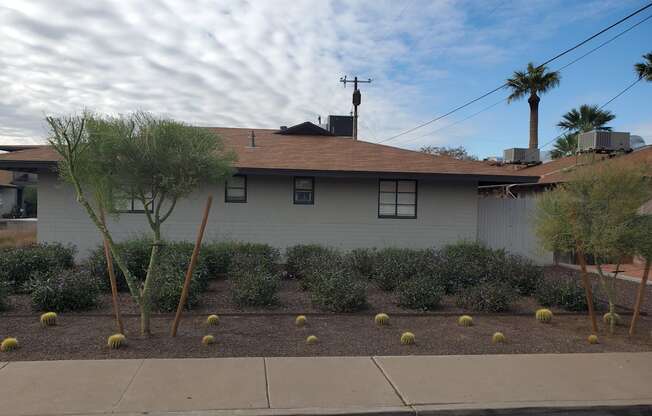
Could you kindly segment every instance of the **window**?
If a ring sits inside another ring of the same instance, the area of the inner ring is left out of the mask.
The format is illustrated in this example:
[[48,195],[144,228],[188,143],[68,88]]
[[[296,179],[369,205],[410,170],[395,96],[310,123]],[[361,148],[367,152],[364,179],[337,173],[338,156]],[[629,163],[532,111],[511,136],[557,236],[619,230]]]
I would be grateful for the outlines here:
[[309,205],[314,204],[314,178],[308,177],[294,177],[294,204],[305,204]]
[[232,203],[243,203],[247,202],[247,180],[246,176],[240,175],[235,175],[227,180],[225,186],[225,202]]
[[379,180],[379,187],[378,212],[378,218],[416,218],[417,196],[417,180]]
[[125,213],[145,213],[145,209],[147,208],[148,212],[153,213],[153,206],[152,195],[146,195],[146,207],[141,200],[137,198],[133,195],[126,195],[120,198],[123,202],[119,206],[118,212]]

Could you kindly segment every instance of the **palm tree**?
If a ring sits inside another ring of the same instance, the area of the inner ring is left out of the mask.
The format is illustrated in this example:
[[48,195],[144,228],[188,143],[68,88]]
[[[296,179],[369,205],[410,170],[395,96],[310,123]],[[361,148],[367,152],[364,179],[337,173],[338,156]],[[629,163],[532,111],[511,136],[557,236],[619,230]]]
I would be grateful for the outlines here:
[[575,154],[577,147],[577,134],[571,133],[567,133],[557,139],[555,143],[554,148],[550,153],[550,157],[553,159],[557,159]]
[[611,130],[611,128],[605,125],[617,117],[614,114],[607,110],[602,110],[596,105],[588,105],[584,104],[579,107],[579,109],[573,109],[563,115],[562,119],[557,126],[568,132],[573,134],[587,132],[593,130]]
[[560,80],[560,76],[559,72],[547,72],[547,67],[543,66],[535,66],[530,61],[525,71],[515,71],[512,77],[507,80],[506,85],[511,89],[511,93],[508,98],[508,103],[517,100],[529,95],[528,100],[530,108],[530,129],[529,148],[533,149],[538,148],[538,110],[540,99],[539,94],[542,94],[559,85]]
[[635,64],[635,70],[640,79],[644,79],[648,81],[652,82],[652,52],[642,56],[646,62],[640,63]]

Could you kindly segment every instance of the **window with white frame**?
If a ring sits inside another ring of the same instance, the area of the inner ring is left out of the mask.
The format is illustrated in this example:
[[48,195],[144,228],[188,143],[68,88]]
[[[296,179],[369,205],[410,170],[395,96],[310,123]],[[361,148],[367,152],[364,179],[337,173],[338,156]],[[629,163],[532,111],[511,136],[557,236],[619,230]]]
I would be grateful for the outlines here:
[[230,203],[243,203],[247,202],[247,177],[243,175],[234,175],[226,181],[225,188],[225,202]]
[[314,178],[310,177],[294,177],[294,204],[310,205],[314,204]]
[[378,214],[378,218],[416,218],[417,214],[417,180],[388,180],[382,179],[379,181]]

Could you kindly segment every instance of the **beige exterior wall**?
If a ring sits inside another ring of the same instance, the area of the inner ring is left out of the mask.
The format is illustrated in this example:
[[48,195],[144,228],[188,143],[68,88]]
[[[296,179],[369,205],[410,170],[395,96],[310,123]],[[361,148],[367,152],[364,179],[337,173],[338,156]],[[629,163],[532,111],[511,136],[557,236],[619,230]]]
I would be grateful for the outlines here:
[[[317,243],[347,249],[358,247],[423,247],[438,246],[463,239],[475,241],[477,225],[477,182],[452,183],[419,180],[417,219],[381,219],[377,217],[378,179],[329,178],[315,177],[315,205],[293,205],[293,178],[289,176],[251,176],[247,178],[248,203],[224,203],[224,186],[215,186],[202,190],[179,202],[174,213],[164,225],[163,232],[166,239],[194,241],[208,192],[213,193],[214,201],[204,241],[219,240],[233,240],[268,243],[281,249],[298,243]],[[39,206],[38,241],[72,243],[78,247],[80,257],[84,257],[88,251],[100,243],[99,233],[75,200],[72,189],[58,181],[54,174],[41,174],[39,178]],[[119,219],[110,221],[109,227],[116,239],[120,241],[149,231],[144,214],[121,214]]]

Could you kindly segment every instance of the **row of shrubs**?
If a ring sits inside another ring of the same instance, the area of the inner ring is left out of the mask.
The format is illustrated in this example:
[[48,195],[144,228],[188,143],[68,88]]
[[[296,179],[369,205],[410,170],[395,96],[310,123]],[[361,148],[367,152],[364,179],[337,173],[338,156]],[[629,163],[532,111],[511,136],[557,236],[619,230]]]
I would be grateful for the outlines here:
[[[288,248],[285,254],[286,266],[282,268],[280,252],[269,245],[231,242],[205,243],[194,272],[187,305],[190,309],[196,306],[200,295],[207,287],[209,278],[226,274],[231,281],[231,291],[234,302],[241,306],[271,306],[277,304],[281,278],[285,276],[298,279],[302,288],[310,292],[313,303],[321,309],[339,312],[360,310],[367,306],[367,285],[373,284],[385,291],[393,292],[400,306],[411,309],[424,310],[437,309],[445,295],[453,295],[458,306],[471,311],[501,312],[509,310],[518,297],[534,295],[543,306],[557,306],[576,311],[586,310],[586,302],[583,289],[572,280],[550,282],[543,279],[543,269],[525,258],[489,248],[477,243],[462,242],[439,249],[356,249],[346,252],[318,245],[299,245]],[[101,290],[108,290],[107,267],[102,247],[96,248],[82,265],[74,266],[74,249],[57,244],[40,244],[27,248],[0,250],[0,308],[4,298],[3,293],[16,292],[31,293],[34,309],[58,311],[88,309],[96,306]],[[170,312],[176,307],[193,246],[186,242],[169,242],[162,246],[161,261],[152,302],[157,311]],[[145,237],[120,243],[119,248],[128,267],[139,281],[144,281],[152,245]],[[125,279],[118,267],[114,265],[119,290],[128,291]]]

